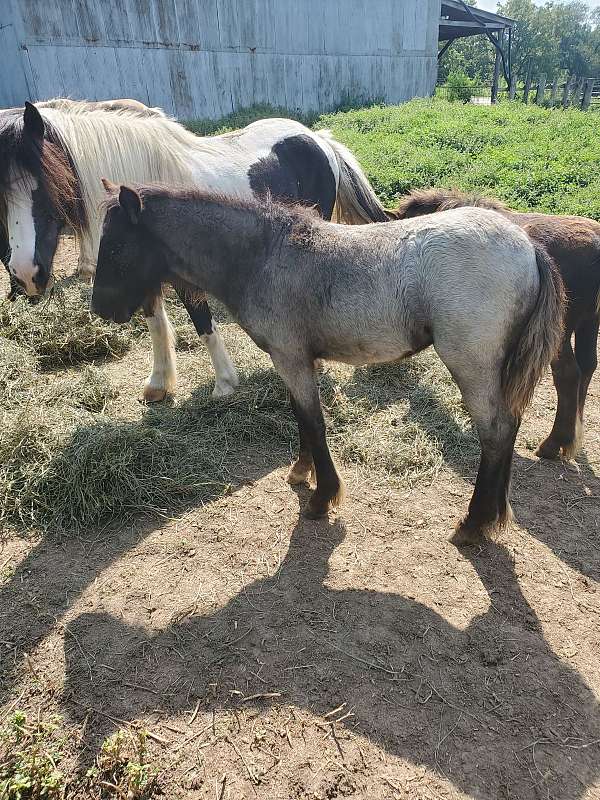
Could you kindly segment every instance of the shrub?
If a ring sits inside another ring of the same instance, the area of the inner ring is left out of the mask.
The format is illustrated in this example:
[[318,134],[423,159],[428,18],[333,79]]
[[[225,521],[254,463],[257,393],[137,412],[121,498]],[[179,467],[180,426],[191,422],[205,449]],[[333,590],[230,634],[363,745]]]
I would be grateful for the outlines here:
[[457,101],[468,102],[472,99],[475,82],[466,73],[456,71],[449,74],[446,82],[447,90],[447,98],[449,102]]

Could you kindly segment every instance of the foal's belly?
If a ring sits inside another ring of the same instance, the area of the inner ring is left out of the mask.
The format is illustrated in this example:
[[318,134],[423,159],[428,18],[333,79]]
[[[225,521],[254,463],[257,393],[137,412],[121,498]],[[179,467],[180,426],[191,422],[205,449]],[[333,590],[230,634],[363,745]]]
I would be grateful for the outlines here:
[[348,364],[354,366],[364,366],[372,364],[390,363],[400,361],[413,355],[416,351],[410,349],[399,353],[394,351],[394,354],[374,353],[329,353],[318,355],[317,358],[328,361],[333,361]]
[[418,330],[408,331],[399,331],[395,329],[385,332],[372,332],[372,335],[356,337],[349,334],[343,337],[333,337],[323,346],[319,348],[317,358],[345,363],[356,366],[381,363],[388,363],[404,359],[429,346],[433,342],[429,329],[423,328]]
[[322,348],[316,357],[321,359],[345,363],[355,366],[364,366],[369,364],[386,363],[403,360],[427,346],[431,342],[421,343],[403,342],[396,346],[374,345],[360,345],[352,347],[343,346]]

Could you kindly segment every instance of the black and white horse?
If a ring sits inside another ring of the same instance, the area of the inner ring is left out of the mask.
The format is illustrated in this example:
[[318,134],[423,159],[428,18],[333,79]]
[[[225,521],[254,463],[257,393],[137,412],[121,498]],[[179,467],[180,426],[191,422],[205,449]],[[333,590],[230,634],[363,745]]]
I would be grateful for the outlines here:
[[[0,255],[7,259],[13,287],[17,284],[31,297],[43,294],[50,280],[60,230],[66,225],[77,234],[80,244],[79,274],[94,276],[101,224],[102,177],[118,182],[151,182],[192,186],[248,199],[268,195],[314,205],[323,217],[349,223],[384,221],[389,218],[353,155],[326,131],[314,132],[294,120],[264,119],[235,132],[213,137],[198,138],[166,115],[130,105],[127,100],[104,104],[58,100],[0,112],[0,201],[10,253],[0,240]],[[153,344],[153,368],[144,388],[145,401],[159,401],[176,389],[176,362],[172,331],[160,296],[144,309]],[[196,328],[207,345],[215,371],[214,397],[232,393],[238,382],[237,373],[214,322],[205,298],[200,295],[193,300],[181,297]]]

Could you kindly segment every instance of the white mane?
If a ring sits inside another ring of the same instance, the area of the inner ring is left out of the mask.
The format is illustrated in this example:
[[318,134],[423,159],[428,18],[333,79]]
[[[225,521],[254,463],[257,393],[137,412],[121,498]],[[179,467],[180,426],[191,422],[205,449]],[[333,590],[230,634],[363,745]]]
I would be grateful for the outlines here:
[[166,183],[192,186],[192,169],[194,157],[204,153],[228,155],[231,151],[231,144],[220,141],[218,137],[201,138],[195,136],[174,120],[163,115],[143,116],[134,109],[105,110],[83,101],[66,100],[39,106],[39,111],[54,127],[70,152],[78,173],[89,228],[82,234],[93,239],[99,235],[102,212],[101,207],[106,195],[100,180],[103,176],[114,183]]

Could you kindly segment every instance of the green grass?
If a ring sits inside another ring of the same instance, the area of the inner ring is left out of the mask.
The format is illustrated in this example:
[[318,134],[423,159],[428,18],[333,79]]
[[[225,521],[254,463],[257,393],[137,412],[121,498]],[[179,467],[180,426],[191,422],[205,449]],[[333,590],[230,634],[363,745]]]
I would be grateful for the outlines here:
[[398,196],[416,187],[445,186],[486,193],[500,198],[516,209],[559,214],[578,214],[600,219],[600,118],[595,112],[553,110],[507,102],[492,106],[479,106],[435,100],[416,100],[401,106],[391,107],[378,106],[319,117],[317,125],[327,127],[355,153],[384,203],[393,206]]
[[61,765],[67,737],[60,733],[60,719],[56,717],[47,717],[43,719],[29,719],[25,713],[18,711],[0,729],[0,799],[5,800],[57,800],[64,796],[66,781]]

